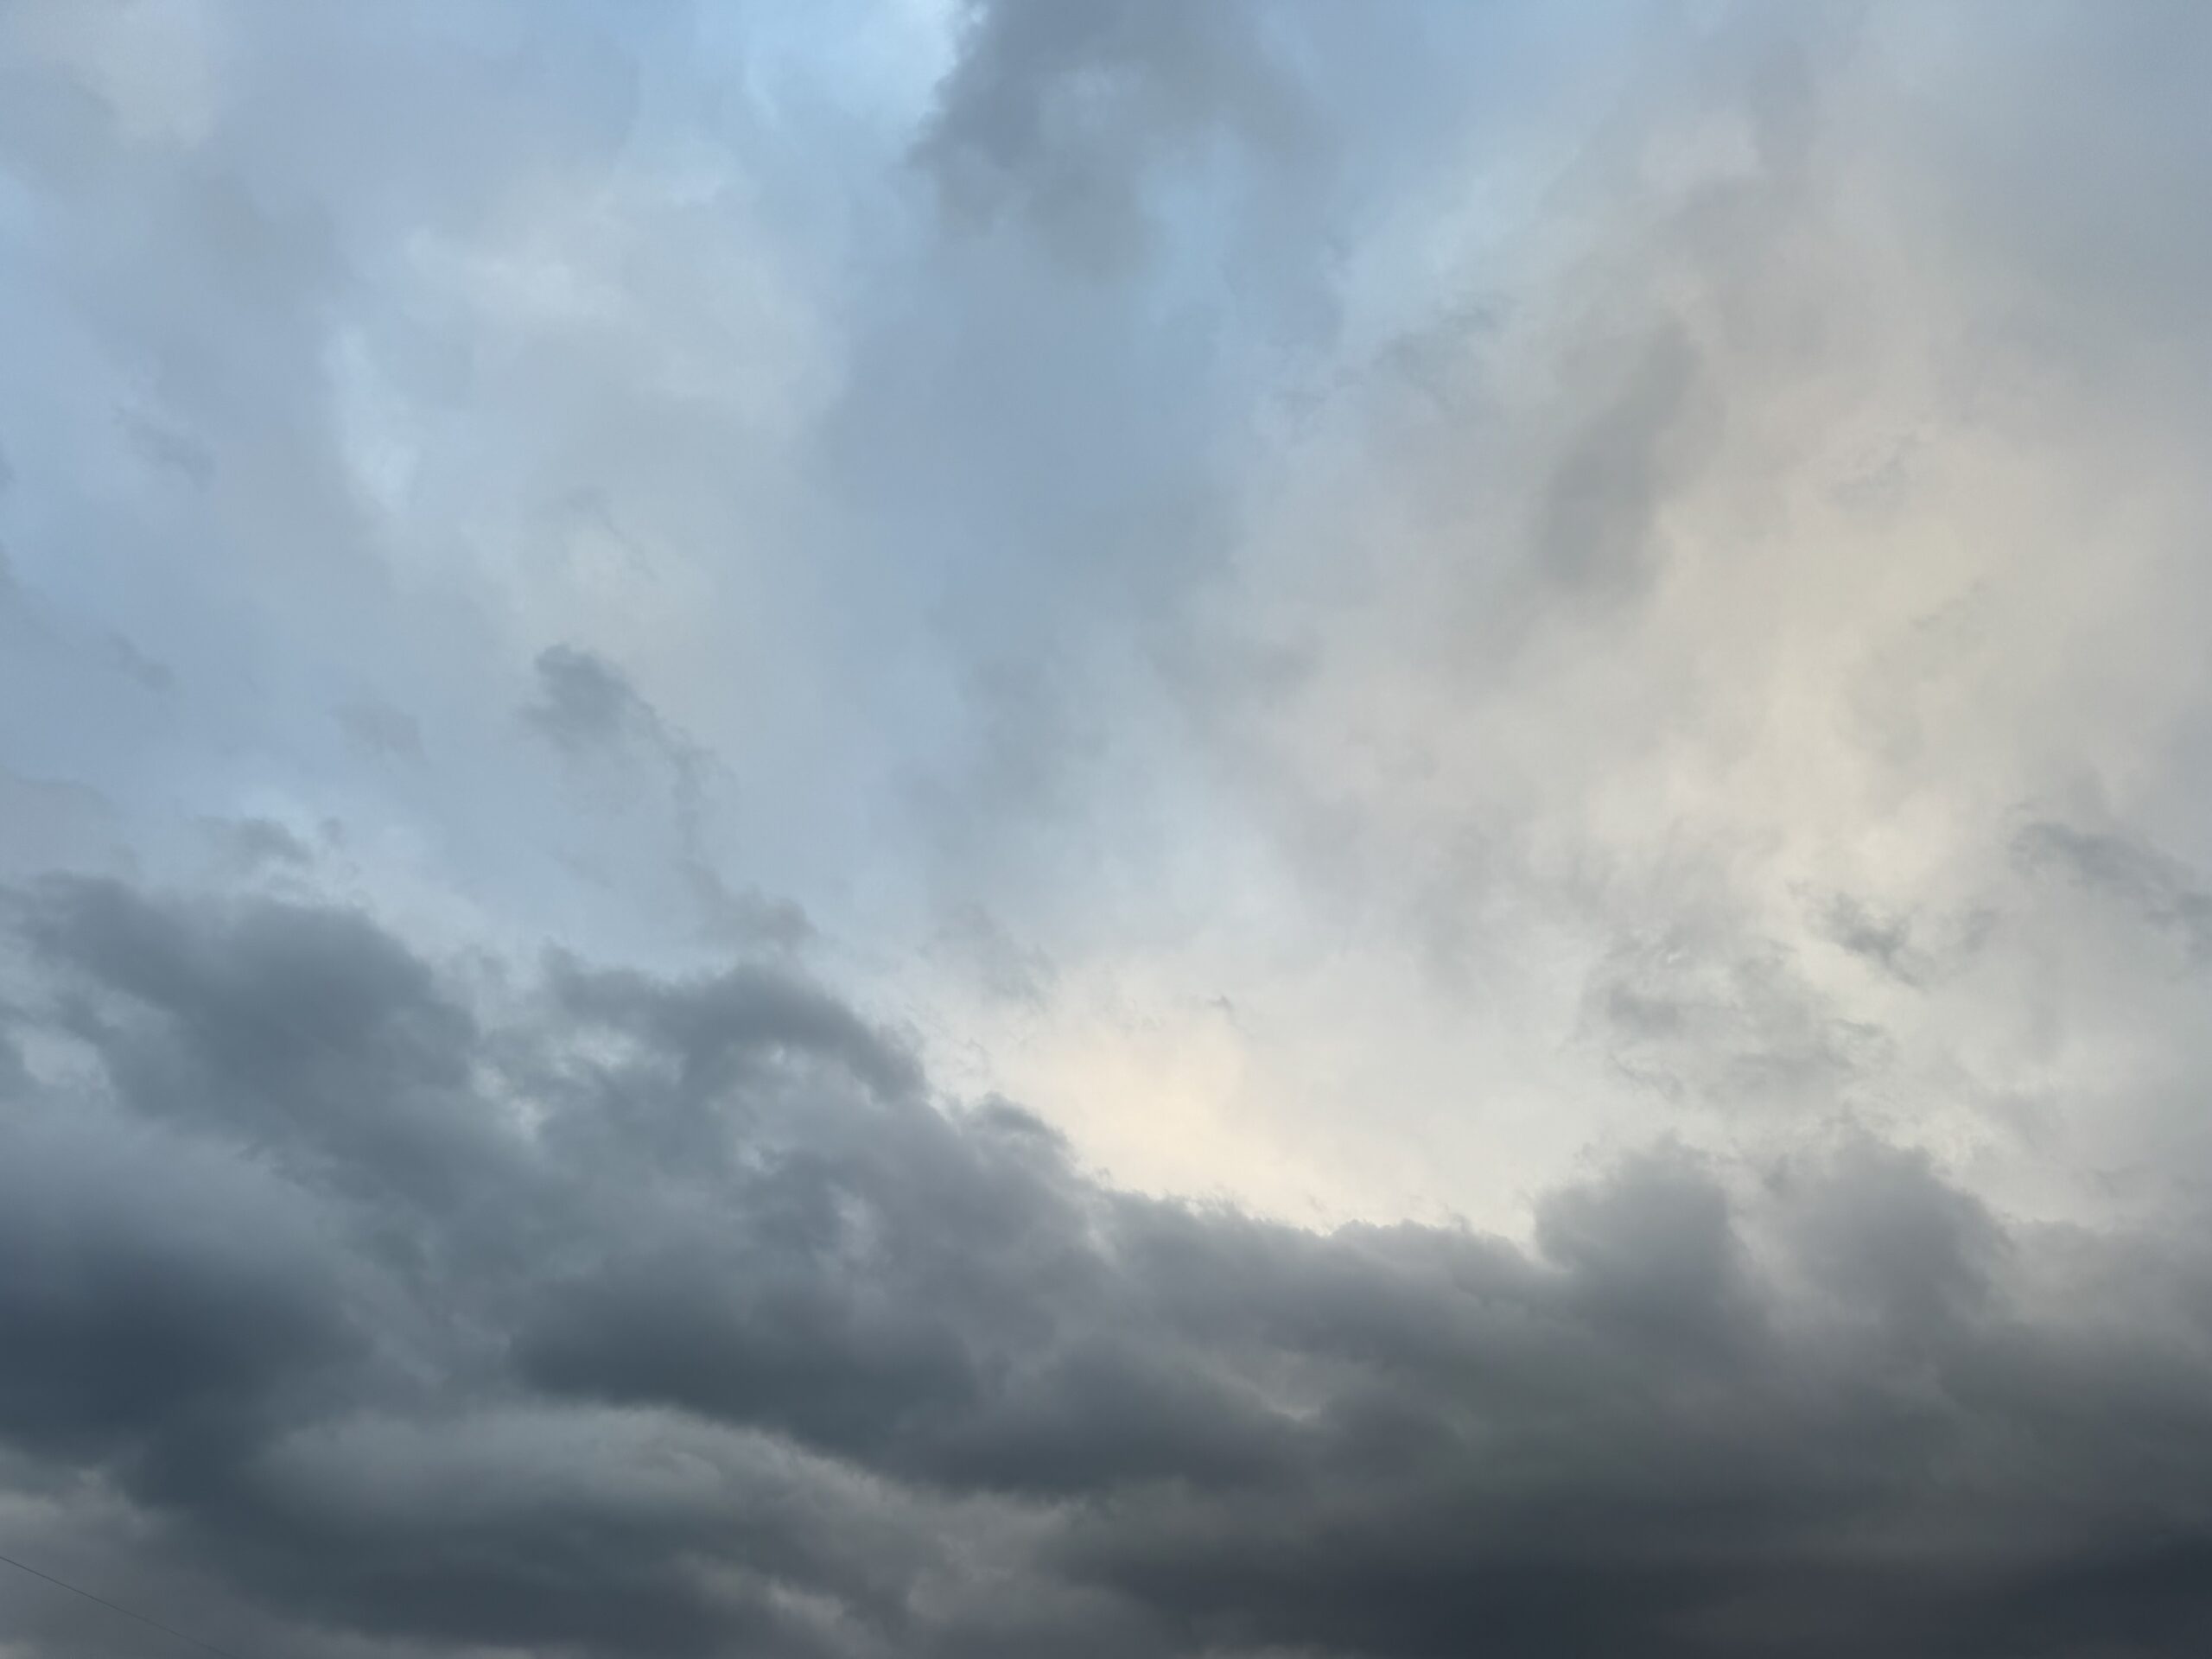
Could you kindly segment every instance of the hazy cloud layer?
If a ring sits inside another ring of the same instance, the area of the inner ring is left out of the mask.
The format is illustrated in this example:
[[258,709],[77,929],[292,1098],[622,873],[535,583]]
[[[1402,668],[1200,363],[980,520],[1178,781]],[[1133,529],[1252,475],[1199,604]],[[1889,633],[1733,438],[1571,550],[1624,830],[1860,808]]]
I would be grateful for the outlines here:
[[[1171,0],[852,0],[761,7],[579,0],[0,0],[0,1547],[250,1654],[1254,1655],[2177,1653],[2205,1645],[2212,1077],[2211,221],[2210,14],[2199,5],[1173,3]],[[0,1599],[9,1655],[166,1650],[24,1581]]]

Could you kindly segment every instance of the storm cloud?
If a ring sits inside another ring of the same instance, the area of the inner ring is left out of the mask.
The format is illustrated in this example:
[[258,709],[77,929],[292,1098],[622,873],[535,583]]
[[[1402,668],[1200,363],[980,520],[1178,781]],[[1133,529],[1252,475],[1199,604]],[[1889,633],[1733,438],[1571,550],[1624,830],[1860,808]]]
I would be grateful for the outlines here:
[[1541,1199],[1529,1242],[1414,1224],[1315,1233],[1103,1185],[1036,1116],[1003,1102],[943,1105],[899,1046],[815,988],[761,969],[687,982],[550,964],[484,999],[356,914],[263,902],[213,906],[79,880],[23,894],[16,1046],[37,1058],[11,1086],[0,1209],[10,1353],[0,1421],[35,1492],[90,1477],[114,1498],[81,1518],[57,1495],[10,1522],[11,1544],[67,1532],[78,1558],[155,1550],[206,1591],[219,1635],[319,1652],[359,1636],[439,1651],[476,1644],[624,1654],[1316,1651],[1413,1656],[1466,1651],[2075,1653],[2114,1637],[2169,1652],[2203,1638],[2212,1429],[2211,1263],[2131,1240],[2007,1224],[1918,1158],[1853,1135],[1776,1167],[1721,1166],[1676,1148],[1644,1151]]

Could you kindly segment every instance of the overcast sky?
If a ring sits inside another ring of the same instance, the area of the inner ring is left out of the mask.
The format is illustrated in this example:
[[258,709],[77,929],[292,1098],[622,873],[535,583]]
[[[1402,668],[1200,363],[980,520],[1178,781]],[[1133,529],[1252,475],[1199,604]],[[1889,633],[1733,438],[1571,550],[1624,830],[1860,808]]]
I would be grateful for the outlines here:
[[[0,0],[0,1552],[251,1659],[2102,1659],[2212,1650],[2212,7],[2172,3],[1476,3],[1451,0]],[[0,1659],[177,1655],[181,1643],[0,1566]]]

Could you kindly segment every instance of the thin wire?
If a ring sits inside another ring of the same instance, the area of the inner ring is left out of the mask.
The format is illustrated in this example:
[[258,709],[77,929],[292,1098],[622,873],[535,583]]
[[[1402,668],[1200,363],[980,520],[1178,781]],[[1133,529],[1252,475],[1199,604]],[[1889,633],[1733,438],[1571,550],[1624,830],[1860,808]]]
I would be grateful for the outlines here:
[[240,1659],[234,1653],[154,1619],[2,1554],[0,1561],[159,1631],[226,1659]]

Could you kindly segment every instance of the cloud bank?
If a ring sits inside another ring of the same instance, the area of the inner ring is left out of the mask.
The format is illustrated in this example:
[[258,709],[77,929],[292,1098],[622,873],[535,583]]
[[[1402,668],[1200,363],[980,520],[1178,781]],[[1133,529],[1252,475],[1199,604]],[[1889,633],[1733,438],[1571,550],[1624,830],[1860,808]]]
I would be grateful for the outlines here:
[[[1769,1168],[1720,1168],[1679,1149],[1648,1149],[1542,1199],[1530,1245],[1414,1224],[1315,1233],[1100,1185],[1042,1121],[1003,1101],[942,1110],[908,1052],[819,988],[764,969],[676,981],[563,962],[474,991],[354,913],[267,901],[213,908],[79,879],[20,896],[17,1006],[0,1212],[10,1358],[0,1413],[15,1461],[8,1541],[110,1582],[149,1574],[237,1646],[299,1651],[888,1654],[1011,1652],[1599,1653],[2176,1651],[2204,1638],[2212,1368],[2206,1259],[2126,1237],[2008,1225],[1918,1158],[1857,1136]],[[67,1644],[71,1610],[19,1600],[22,1637]]]

